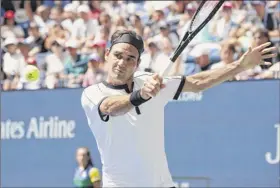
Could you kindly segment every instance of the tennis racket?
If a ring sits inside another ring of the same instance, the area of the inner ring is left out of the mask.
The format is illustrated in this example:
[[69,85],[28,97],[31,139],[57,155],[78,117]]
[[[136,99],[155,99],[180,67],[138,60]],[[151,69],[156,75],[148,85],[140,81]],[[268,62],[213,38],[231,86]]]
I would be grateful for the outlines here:
[[171,56],[169,64],[165,70],[160,73],[160,76],[166,76],[169,72],[171,68],[173,63],[174,63],[181,53],[185,48],[191,41],[204,27],[213,17],[222,5],[223,4],[225,0],[208,1],[204,0],[200,3],[200,4],[198,8],[193,16],[187,31],[177,47]]

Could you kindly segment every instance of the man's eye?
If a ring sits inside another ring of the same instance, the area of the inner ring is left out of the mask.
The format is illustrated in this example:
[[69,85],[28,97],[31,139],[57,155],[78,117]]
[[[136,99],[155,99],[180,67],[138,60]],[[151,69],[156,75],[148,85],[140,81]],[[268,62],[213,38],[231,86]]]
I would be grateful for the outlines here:
[[115,54],[115,56],[119,59],[121,59],[123,57],[119,54]]

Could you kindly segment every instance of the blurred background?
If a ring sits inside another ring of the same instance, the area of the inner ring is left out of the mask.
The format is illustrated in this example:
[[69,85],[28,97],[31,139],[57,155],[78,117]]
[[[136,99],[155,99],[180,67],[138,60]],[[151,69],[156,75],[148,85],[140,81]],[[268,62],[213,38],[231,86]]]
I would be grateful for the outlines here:
[[[165,1],[161,2],[151,1],[62,1],[43,0],[19,1],[13,1],[3,0],[1,11],[1,69],[3,73],[1,77],[1,86],[4,91],[15,90],[35,90],[43,88],[52,89],[63,87],[70,88],[86,87],[100,81],[106,74],[106,65],[103,58],[105,49],[110,46],[110,37],[117,29],[132,29],[145,39],[145,50],[139,70],[158,72],[167,62],[166,60],[176,47],[180,39],[187,29],[188,24],[200,1]],[[280,22],[279,1],[227,1],[216,16],[194,39],[174,65],[171,75],[189,75],[198,72],[216,68],[231,63],[239,57],[251,46],[259,45],[271,40],[273,46],[279,47],[280,42],[279,38],[280,34],[279,26]],[[262,79],[278,77],[270,72],[279,72],[280,50],[277,58],[266,60],[273,63],[269,66],[259,66],[235,76],[234,80]],[[41,79],[35,83],[25,83],[22,77],[22,69],[27,64],[37,65],[41,72]]]
[[[177,46],[198,6],[200,1],[139,1],[45,0],[1,0],[1,11],[1,96],[1,178],[3,187],[27,186],[32,187],[66,187],[73,186],[75,168],[81,164],[76,155],[76,149],[87,146],[92,153],[94,163],[101,173],[101,164],[94,140],[87,125],[86,119],[80,106],[80,96],[82,89],[103,80],[106,75],[106,63],[104,59],[105,50],[110,46],[110,37],[117,29],[131,29],[144,38],[145,48],[139,67],[139,71],[159,72],[166,66],[168,58]],[[182,182],[177,186],[210,186],[210,178],[215,179],[213,186],[279,186],[279,170],[265,161],[265,153],[271,151],[271,158],[267,157],[267,161],[272,161],[280,146],[276,141],[276,135],[280,138],[279,117],[280,42],[280,1],[254,1],[243,0],[239,1],[226,1],[217,14],[209,23],[193,40],[174,64],[170,75],[188,75],[207,70],[218,68],[235,61],[251,46],[259,45],[269,41],[278,48],[278,57],[265,60],[271,65],[261,65],[237,75],[227,83],[199,94],[183,93],[179,102],[171,102],[167,108],[166,122],[167,130],[166,140],[171,172]],[[218,171],[211,167],[211,163],[219,166],[221,162],[210,153],[196,149],[206,147],[203,143],[214,143],[206,146],[212,148],[216,144],[222,144],[219,150],[232,144],[233,150],[224,153],[224,158],[235,156],[236,161],[231,164],[232,174],[227,176],[224,170]],[[23,75],[24,67],[30,64],[36,66],[40,69],[40,79],[35,82],[26,82]],[[244,152],[249,155],[253,152],[257,156],[254,161],[262,166],[246,161],[240,165],[236,164]],[[202,143],[191,142],[184,137],[194,137],[186,133],[190,131],[193,133],[197,131],[198,136],[191,139],[202,139]],[[174,135],[181,135],[181,142],[185,148],[175,147],[178,138]],[[202,131],[206,125],[213,126],[207,133]],[[261,146],[256,150],[251,151],[255,142]],[[212,161],[201,159],[197,156],[209,156]],[[229,141],[215,142],[212,138],[224,139]],[[173,153],[183,152],[180,156],[190,156],[182,158]],[[221,131],[220,125],[229,128]],[[252,175],[253,172],[265,172],[267,175],[261,173]],[[81,178],[88,181],[89,175]],[[256,128],[254,135],[249,132]],[[204,161],[202,169],[199,161]],[[280,166],[276,156],[275,161]],[[228,107],[228,112],[223,111]],[[236,130],[231,130],[238,125]]]

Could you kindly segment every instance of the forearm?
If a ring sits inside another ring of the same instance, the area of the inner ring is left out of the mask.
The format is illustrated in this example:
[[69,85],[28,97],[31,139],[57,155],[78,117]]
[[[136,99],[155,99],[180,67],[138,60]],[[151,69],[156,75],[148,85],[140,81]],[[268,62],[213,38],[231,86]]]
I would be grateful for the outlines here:
[[241,64],[237,61],[235,62],[227,65],[221,68],[217,69],[210,70],[202,72],[189,76],[186,77],[186,81],[183,90],[185,92],[189,92],[187,91],[193,92],[197,92],[205,90],[219,84],[232,78],[237,74],[243,71],[241,67],[239,65]]
[[130,101],[130,95],[123,95],[119,96],[112,96],[107,98],[101,103],[100,107],[100,111],[104,114],[112,116],[115,116],[122,115],[128,112],[133,106]]

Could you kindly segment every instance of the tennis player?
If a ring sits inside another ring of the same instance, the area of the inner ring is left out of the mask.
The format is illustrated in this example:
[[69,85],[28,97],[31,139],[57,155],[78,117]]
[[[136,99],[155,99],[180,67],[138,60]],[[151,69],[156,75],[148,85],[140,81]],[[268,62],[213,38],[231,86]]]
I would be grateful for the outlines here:
[[101,157],[101,161],[103,165],[102,172],[103,187],[173,187],[174,185],[168,167],[164,145],[164,107],[170,99],[177,99],[181,92],[198,92],[214,86],[232,78],[236,74],[256,66],[261,63],[263,59],[276,56],[273,54],[268,54],[276,49],[274,48],[266,48],[270,43],[264,44],[253,49],[248,50],[239,60],[222,68],[206,71],[186,77],[180,76],[162,78],[157,74],[141,72],[135,72],[140,62],[140,55],[144,50],[142,38],[134,32],[123,30],[114,32],[111,38],[111,47],[106,51],[105,58],[108,68],[108,75],[104,82],[90,86],[83,91],[81,101],[84,110],[87,117],[88,123],[95,137]]

